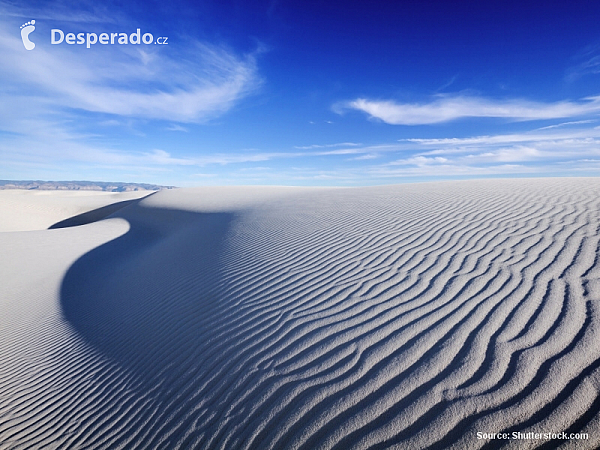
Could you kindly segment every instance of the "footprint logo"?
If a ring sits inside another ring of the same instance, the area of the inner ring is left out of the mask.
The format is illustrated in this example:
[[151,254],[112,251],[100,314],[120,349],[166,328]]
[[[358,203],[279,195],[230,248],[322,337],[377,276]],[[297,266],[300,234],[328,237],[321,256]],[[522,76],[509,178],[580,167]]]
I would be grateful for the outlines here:
[[29,36],[35,29],[35,20],[31,20],[31,21],[21,25],[21,34],[22,40],[26,50],[32,50],[35,48],[35,44],[29,40]]

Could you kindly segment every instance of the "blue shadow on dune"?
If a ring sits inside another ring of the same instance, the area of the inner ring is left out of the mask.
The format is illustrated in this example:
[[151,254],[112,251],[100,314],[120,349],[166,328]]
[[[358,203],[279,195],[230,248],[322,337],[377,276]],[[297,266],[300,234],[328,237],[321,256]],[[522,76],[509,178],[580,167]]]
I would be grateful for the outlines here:
[[140,199],[136,199],[132,200],[126,200],[110,204],[106,206],[71,217],[58,222],[49,227],[48,229],[54,229],[65,228],[82,225],[95,222],[103,219],[115,213],[121,209],[127,206],[138,203]]
[[[129,222],[130,230],[122,236],[92,250],[77,260],[66,273],[61,286],[61,306],[65,318],[88,344],[122,369],[129,380],[127,389],[139,398],[149,400],[155,410],[139,410],[124,420],[138,422],[135,433],[141,434],[136,445],[150,448],[158,445],[158,430],[165,426],[164,416],[185,415],[186,396],[197,384],[206,370],[220,358],[211,352],[210,339],[214,326],[228,321],[220,315],[226,306],[218,292],[222,289],[220,278],[220,259],[233,214],[225,213],[201,213],[145,207],[134,201],[110,216],[123,218]],[[106,421],[101,416],[114,414],[114,405],[100,406],[98,418],[92,418],[100,433]],[[176,430],[170,430],[172,442],[182,439]],[[184,430],[190,426],[176,420],[177,427]],[[104,385],[113,384],[114,380],[99,380]],[[156,407],[163,411],[156,415]],[[82,222],[78,217],[73,223]]]

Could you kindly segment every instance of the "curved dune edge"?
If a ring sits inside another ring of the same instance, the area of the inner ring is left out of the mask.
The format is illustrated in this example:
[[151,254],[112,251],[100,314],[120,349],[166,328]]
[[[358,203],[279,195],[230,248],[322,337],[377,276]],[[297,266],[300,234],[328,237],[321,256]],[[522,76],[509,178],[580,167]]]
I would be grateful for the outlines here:
[[[0,329],[0,447],[5,448],[190,448],[252,449],[483,448],[500,444],[477,439],[477,432],[588,432],[589,440],[560,442],[566,448],[597,448],[600,444],[600,310],[600,179],[556,179],[465,181],[348,189],[316,188],[202,188],[162,191],[115,212],[109,219],[71,228],[0,235],[0,246],[6,255],[0,275],[0,309],[7,312]],[[506,448],[557,447],[557,441],[505,441]]]
[[120,206],[137,200],[153,193],[153,191],[109,192],[87,191],[68,191],[20,190],[0,190],[0,232],[30,231],[43,230],[63,221],[67,222],[62,226],[68,226],[74,222],[78,225],[102,219],[117,210]]

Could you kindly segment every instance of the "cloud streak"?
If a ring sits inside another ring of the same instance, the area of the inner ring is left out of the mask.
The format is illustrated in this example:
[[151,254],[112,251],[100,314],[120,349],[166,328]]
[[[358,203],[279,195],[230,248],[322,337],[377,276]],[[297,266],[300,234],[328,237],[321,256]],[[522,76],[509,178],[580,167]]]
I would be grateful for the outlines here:
[[323,148],[344,147],[356,147],[361,145],[360,143],[346,142],[342,143],[328,144],[321,145],[319,144],[315,144],[306,146],[296,146],[293,148],[306,150],[311,149]]
[[575,82],[580,78],[587,75],[596,75],[600,73],[600,44],[596,43],[588,46],[578,53],[573,59],[580,61],[577,65],[570,67],[567,71],[565,78],[567,82]]
[[[4,86],[16,87],[22,92],[43,95],[46,109],[67,108],[138,118],[164,120],[172,122],[204,122],[225,113],[242,99],[256,90],[262,84],[257,70],[255,55],[237,55],[223,47],[195,41],[180,43],[179,47],[115,45],[88,50],[62,45],[53,46],[41,41],[33,52],[25,52],[18,36],[5,20],[0,22],[0,52],[7,63],[0,68],[0,80]],[[10,94],[4,93],[3,102],[11,102]]]
[[428,102],[416,103],[400,103],[392,101],[371,100],[360,98],[334,106],[334,111],[340,113],[347,109],[361,111],[369,115],[373,119],[377,119],[389,124],[398,125],[421,125],[441,123],[470,117],[487,118],[499,118],[514,121],[522,121],[578,117],[600,113],[600,96],[589,97],[577,102],[566,101],[547,103],[516,99],[512,100],[495,100],[481,97],[456,95],[452,96],[441,95]]

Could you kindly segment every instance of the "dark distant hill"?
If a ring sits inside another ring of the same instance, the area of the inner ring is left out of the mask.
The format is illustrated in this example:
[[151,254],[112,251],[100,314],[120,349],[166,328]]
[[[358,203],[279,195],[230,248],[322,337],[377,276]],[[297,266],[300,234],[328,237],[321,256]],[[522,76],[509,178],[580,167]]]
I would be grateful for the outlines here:
[[56,181],[24,180],[0,180],[0,190],[6,189],[49,190],[79,190],[96,191],[119,192],[149,190],[155,190],[172,189],[176,187],[172,186],[164,186],[152,184],[140,183],[108,182],[84,181]]

